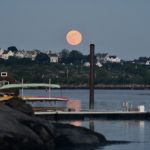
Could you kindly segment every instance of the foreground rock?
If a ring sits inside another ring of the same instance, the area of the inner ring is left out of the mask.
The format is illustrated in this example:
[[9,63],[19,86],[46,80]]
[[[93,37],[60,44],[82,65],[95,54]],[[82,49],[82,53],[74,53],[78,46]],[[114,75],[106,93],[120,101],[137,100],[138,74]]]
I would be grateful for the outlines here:
[[1,105],[0,108],[0,123],[1,121],[0,128],[0,147],[4,149],[24,149],[29,150],[35,148],[40,150],[41,149],[53,149],[54,145],[54,139],[50,129],[52,129],[51,124],[47,129],[46,122],[44,126],[44,119],[43,121],[39,120],[34,117],[31,117],[24,114],[7,106]]
[[67,141],[67,145],[72,145],[70,146],[75,145],[73,146],[78,145],[84,145],[85,143],[89,145],[97,145],[101,144],[101,145],[106,143],[106,138],[101,134],[97,133],[85,128],[81,127],[77,127],[72,125],[66,124],[60,124],[56,123],[54,124],[55,130],[55,134],[56,144],[60,146],[64,146],[66,145],[66,141]]
[[[0,149],[5,150],[5,149],[14,150],[18,149],[25,150],[29,150],[33,149],[40,150],[52,150],[61,148],[65,146],[69,147],[76,146],[83,146],[87,145],[92,146],[98,146],[102,145],[116,143],[111,141],[107,141],[105,137],[102,134],[96,133],[85,128],[81,127],[76,127],[72,125],[64,124],[52,123],[46,120],[40,119],[36,117],[33,116],[32,109],[27,105],[19,101],[13,100],[11,101],[6,102],[8,103],[2,104],[0,106]],[[25,110],[28,108],[30,110]]]
[[31,106],[23,101],[21,101],[23,100],[17,97],[16,98],[14,97],[13,99],[5,102],[4,104],[7,106],[9,106],[9,107],[24,113],[28,115],[33,116],[34,114],[32,107],[33,106]]

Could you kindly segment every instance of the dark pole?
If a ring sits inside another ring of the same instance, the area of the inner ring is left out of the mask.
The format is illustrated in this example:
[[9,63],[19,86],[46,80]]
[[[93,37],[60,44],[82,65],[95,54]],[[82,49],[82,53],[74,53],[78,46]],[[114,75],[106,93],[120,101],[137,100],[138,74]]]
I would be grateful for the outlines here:
[[95,45],[94,44],[90,44],[90,74],[89,85],[90,93],[89,108],[90,110],[94,109],[94,71],[95,73],[94,68],[94,55]]

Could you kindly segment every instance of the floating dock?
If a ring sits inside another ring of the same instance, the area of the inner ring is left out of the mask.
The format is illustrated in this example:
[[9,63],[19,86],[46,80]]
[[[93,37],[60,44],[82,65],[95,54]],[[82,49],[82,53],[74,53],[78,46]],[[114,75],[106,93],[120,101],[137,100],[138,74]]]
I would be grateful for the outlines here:
[[35,112],[35,115],[39,117],[51,120],[79,120],[94,119],[112,120],[150,120],[150,112],[146,112],[130,111],[132,112],[124,111],[108,112],[89,111],[71,112],[66,112],[57,111],[53,112]]

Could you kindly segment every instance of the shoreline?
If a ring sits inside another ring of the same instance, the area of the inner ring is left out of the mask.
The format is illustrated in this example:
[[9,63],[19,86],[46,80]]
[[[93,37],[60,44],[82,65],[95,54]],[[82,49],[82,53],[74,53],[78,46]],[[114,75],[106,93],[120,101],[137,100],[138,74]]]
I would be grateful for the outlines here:
[[[139,84],[116,84],[118,85],[110,84],[98,84],[100,85],[95,85],[95,89],[107,89],[105,90],[114,89],[114,90],[117,89],[115,90],[120,89],[120,90],[123,89],[121,90],[127,89],[142,90],[150,89],[150,83],[149,85]],[[87,85],[61,85],[61,88],[64,89],[89,89],[89,86]]]

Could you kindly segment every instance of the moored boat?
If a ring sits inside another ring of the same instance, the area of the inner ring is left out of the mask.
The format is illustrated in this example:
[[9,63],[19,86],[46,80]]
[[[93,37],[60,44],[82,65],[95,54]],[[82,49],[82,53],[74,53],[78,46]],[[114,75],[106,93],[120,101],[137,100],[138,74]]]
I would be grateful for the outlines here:
[[[5,85],[1,87],[0,86],[0,90],[4,92],[4,94],[6,90],[7,92],[8,93],[12,93],[10,97],[8,94],[6,95],[5,94],[0,97],[0,101],[5,101],[11,99],[13,96],[14,95],[20,98],[24,101],[32,106],[34,111],[80,111],[80,101],[78,100],[72,100],[65,97],[55,97],[51,96],[51,89],[54,88],[60,88],[60,85],[56,84],[52,84],[38,83],[31,83],[29,84],[23,83],[21,84],[11,84]],[[39,88],[48,88],[49,90],[49,96],[25,96],[24,93],[24,89],[37,89]],[[21,94],[20,96],[18,90],[21,90]],[[13,93],[13,90],[15,92]]]

